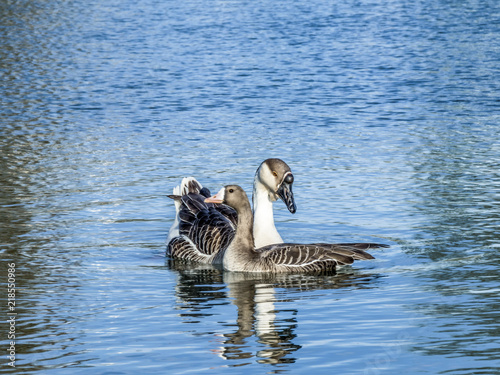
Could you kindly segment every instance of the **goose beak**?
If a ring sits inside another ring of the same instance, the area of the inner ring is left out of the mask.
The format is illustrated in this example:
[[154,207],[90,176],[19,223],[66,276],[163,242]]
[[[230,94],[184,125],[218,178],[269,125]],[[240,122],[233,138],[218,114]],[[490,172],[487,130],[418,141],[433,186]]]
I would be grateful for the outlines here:
[[294,175],[288,174],[284,179],[278,189],[276,193],[280,198],[286,205],[288,209],[292,214],[296,212],[296,207],[292,190],[293,176]]
[[222,188],[216,195],[209,197],[204,200],[207,203],[211,203],[222,204],[224,199],[224,196],[225,188]]

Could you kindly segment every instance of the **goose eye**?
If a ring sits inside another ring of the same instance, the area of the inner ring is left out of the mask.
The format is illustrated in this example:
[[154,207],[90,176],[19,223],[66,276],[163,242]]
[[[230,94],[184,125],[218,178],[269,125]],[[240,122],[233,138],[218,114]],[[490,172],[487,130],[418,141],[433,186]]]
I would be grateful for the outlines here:
[[235,190],[231,188],[230,190],[229,188],[229,193],[233,193],[234,191]]
[[273,176],[277,177],[278,175],[279,174],[275,171],[272,172]]

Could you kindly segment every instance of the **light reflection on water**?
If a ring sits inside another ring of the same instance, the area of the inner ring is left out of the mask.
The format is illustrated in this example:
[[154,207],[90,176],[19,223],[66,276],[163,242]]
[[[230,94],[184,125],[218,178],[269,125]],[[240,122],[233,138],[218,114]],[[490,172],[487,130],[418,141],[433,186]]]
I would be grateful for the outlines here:
[[[100,373],[183,373],[211,371],[252,373],[430,373],[465,374],[497,372],[500,340],[496,323],[500,302],[498,296],[499,189],[498,98],[499,7],[494,1],[342,2],[213,2],[153,2],[5,1],[0,6],[0,185],[1,261],[16,262],[17,313],[16,344],[18,370],[27,372]],[[228,183],[239,183],[249,192],[256,167],[267,157],[282,157],[293,169],[298,212],[291,216],[280,201],[274,206],[278,229],[288,242],[380,241],[392,247],[374,251],[375,261],[359,262],[331,276],[245,276],[172,263],[164,258],[164,242],[175,211],[166,196],[183,176],[194,175],[213,191]],[[0,346],[4,351],[6,339],[2,332]],[[0,373],[11,371],[2,361]],[[2,264],[0,275],[4,283],[6,269]]]
[[[295,344],[297,326],[301,323],[297,320],[298,310],[293,304],[307,298],[300,293],[343,288],[370,288],[370,282],[380,277],[376,275],[344,273],[319,277],[315,275],[275,275],[249,274],[222,272],[211,266],[195,266],[177,261],[169,261],[169,267],[178,273],[176,292],[179,302],[180,316],[183,323],[198,323],[204,318],[212,315],[210,311],[214,306],[227,305],[227,299],[237,308],[235,320],[224,325],[232,332],[218,335],[216,340],[218,347],[212,350],[223,358],[240,361],[232,366],[239,366],[256,356],[258,363],[268,364],[296,363],[295,351],[301,349],[301,345]],[[254,339],[258,346],[254,354],[253,347],[248,343]],[[288,307],[285,309],[278,308],[276,304],[285,302]]]

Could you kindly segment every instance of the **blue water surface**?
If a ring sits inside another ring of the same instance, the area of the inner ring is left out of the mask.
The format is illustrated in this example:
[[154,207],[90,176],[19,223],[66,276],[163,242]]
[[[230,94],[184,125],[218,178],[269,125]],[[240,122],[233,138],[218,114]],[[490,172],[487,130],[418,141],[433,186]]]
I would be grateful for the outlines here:
[[[1,278],[0,373],[49,374],[436,374],[457,375],[498,373],[500,364],[499,296],[500,236],[500,3],[492,0],[427,0],[255,1],[5,0],[0,5],[0,228]],[[167,196],[183,177],[193,175],[214,192],[227,183],[238,183],[250,193],[256,167],[267,157],[280,157],[292,167],[298,212],[292,216],[281,201],[275,203],[275,222],[284,240],[291,242],[381,242],[392,247],[373,251],[376,260],[357,262],[333,275],[244,275],[174,262],[165,257],[165,240],[176,210]],[[9,310],[8,267],[15,263],[15,310]],[[15,370],[9,357],[11,313],[15,314]]]

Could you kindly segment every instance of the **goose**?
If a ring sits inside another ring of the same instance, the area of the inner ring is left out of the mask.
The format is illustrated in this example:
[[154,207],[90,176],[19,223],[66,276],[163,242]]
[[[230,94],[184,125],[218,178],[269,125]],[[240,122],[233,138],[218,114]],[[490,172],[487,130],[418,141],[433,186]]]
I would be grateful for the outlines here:
[[[208,203],[204,200],[211,195],[209,190],[205,188],[193,177],[183,179],[180,186],[174,188],[173,195],[168,196],[175,200],[176,212],[176,218],[169,232],[167,240],[167,255],[173,258],[184,259],[205,263],[217,264],[221,263],[223,251],[229,244],[234,236],[238,221],[236,211],[226,205]],[[275,243],[282,243],[283,241],[274,224],[272,203],[279,198],[284,202],[291,213],[296,213],[296,208],[292,188],[294,177],[289,166],[282,159],[271,158],[262,162],[255,174],[253,188],[253,205],[254,229],[253,233],[256,243],[263,246]]]
[[252,213],[249,200],[244,190],[239,185],[228,185],[220,190],[216,195],[206,198],[205,202],[215,204],[224,204],[234,209],[237,213],[237,220],[236,233],[222,255],[222,264],[224,269],[228,271],[250,272],[287,273],[300,273],[334,271],[337,266],[351,264],[356,260],[375,259],[372,255],[364,251],[371,248],[388,247],[387,245],[371,243],[334,244],[294,244],[290,243],[272,244],[259,248],[255,246],[252,228],[253,226]]

